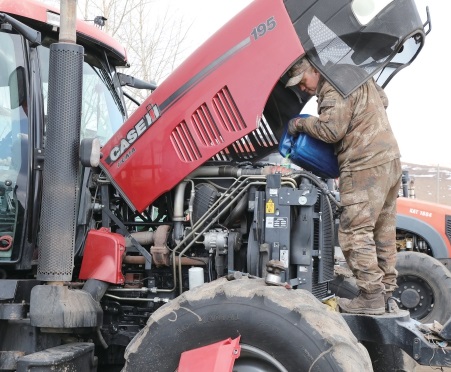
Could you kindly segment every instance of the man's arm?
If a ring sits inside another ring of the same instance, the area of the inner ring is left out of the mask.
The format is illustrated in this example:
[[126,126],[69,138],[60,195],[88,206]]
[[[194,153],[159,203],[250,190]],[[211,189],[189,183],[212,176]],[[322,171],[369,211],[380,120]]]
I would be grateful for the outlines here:
[[328,143],[337,143],[346,135],[352,116],[351,101],[349,98],[345,99],[331,87],[329,88],[319,100],[319,117],[312,116],[304,119],[299,119],[298,126],[297,125],[298,130],[306,133],[313,137]]
[[388,98],[384,90],[375,82],[374,83],[381,99],[383,106],[384,104],[385,109],[387,109],[389,103]]

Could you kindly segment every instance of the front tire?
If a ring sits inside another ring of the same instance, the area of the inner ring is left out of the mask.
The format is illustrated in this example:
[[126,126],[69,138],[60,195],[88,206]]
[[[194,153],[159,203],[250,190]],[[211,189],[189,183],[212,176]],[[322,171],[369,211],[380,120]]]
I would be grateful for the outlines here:
[[176,371],[182,352],[241,335],[242,355],[235,362],[234,371],[240,372],[251,371],[259,372],[282,371],[294,372],[305,371],[319,372],[330,371],[371,371],[371,361],[367,351],[356,339],[339,313],[331,311],[327,306],[320,303],[311,293],[301,290],[289,290],[282,287],[269,287],[260,279],[245,278],[232,281],[220,279],[187,292],[158,310],[151,316],[146,326],[132,341],[126,349],[124,372],[149,371]]
[[398,288],[393,292],[393,296],[399,298],[401,302],[398,307],[409,311],[412,318],[424,323],[430,323],[434,321],[444,324],[451,316],[451,308],[449,305],[451,302],[451,276],[449,270],[438,260],[428,255],[417,252],[400,252],[397,256],[397,261],[396,268],[398,271],[398,276],[397,280]]

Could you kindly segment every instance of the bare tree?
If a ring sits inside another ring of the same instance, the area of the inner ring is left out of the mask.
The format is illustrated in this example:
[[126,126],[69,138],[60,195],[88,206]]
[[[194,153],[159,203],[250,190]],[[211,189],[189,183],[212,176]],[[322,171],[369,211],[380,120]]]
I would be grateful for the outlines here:
[[[175,67],[181,60],[183,49],[183,45],[186,40],[190,26],[185,23],[182,17],[171,12],[168,7],[164,8],[165,0],[78,0],[78,17],[92,22],[96,16],[104,16],[107,20],[103,30],[118,40],[126,48],[131,67],[123,72],[146,81],[153,81],[160,83]],[[141,102],[151,93],[147,91],[128,90],[128,93]],[[58,7],[60,0],[40,0],[45,3]]]
[[[131,22],[123,21],[121,30],[116,33],[117,37],[126,47],[130,57],[131,62],[131,66],[128,73],[147,81],[153,80],[160,83],[175,67],[179,63],[181,55],[183,42],[185,41],[189,28],[185,26],[182,18],[176,18],[170,12],[168,8],[158,12],[159,16],[155,16],[152,4],[155,0],[135,0],[136,5],[133,12]],[[141,100],[145,98],[149,92],[138,91],[133,95]]]

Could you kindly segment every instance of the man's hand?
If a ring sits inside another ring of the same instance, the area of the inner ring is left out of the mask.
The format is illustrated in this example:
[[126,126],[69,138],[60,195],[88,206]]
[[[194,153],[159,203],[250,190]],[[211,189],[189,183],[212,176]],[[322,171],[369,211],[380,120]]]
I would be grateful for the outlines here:
[[288,133],[292,136],[297,136],[302,130],[302,119],[300,118],[292,118],[288,123],[288,129],[287,127]]

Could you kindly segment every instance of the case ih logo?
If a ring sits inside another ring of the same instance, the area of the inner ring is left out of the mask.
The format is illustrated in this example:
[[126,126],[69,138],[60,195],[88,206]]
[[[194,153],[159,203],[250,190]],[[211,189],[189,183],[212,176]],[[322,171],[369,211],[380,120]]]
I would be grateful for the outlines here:
[[127,132],[126,136],[121,139],[119,144],[113,147],[109,154],[108,158],[104,161],[109,165],[110,165],[118,160],[121,156],[125,154],[132,144],[136,142],[146,131],[160,116],[160,112],[157,105],[149,105],[147,108],[147,112],[144,117],[141,118],[138,123]]

